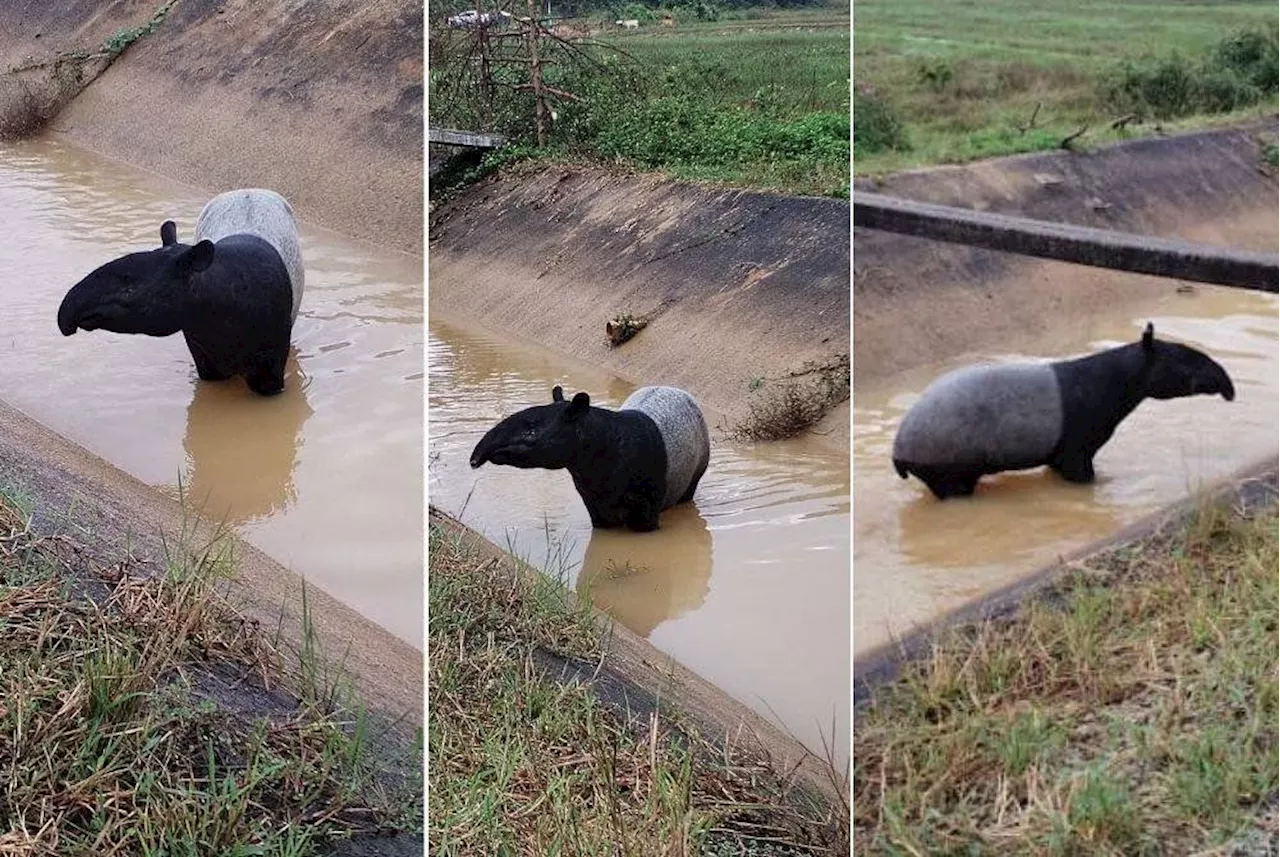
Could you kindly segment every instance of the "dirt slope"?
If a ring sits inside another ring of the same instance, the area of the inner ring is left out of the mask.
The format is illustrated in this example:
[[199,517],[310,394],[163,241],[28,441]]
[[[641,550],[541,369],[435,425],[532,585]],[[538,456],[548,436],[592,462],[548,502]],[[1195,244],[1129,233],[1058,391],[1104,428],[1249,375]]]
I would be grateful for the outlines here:
[[[423,6],[410,0],[333,0],[323,3],[294,0],[179,0],[153,34],[136,42],[57,116],[52,131],[98,152],[214,192],[238,186],[270,186],[290,199],[302,218],[375,243],[413,253],[422,253]],[[0,6],[0,57],[9,65],[28,58],[42,59],[75,49],[93,50],[118,30],[149,21],[161,2],[74,0],[59,4],[19,0]]]
[[[647,176],[626,176],[575,166],[499,178],[477,185],[431,214],[428,256],[431,312],[459,315],[603,367],[635,383],[680,385],[730,419],[743,415],[752,379],[777,377],[810,361],[826,361],[849,351],[849,207],[848,202],[706,188]],[[605,323],[619,312],[651,318],[648,327],[616,349],[608,346]],[[847,447],[847,406],[824,419],[830,442]]]

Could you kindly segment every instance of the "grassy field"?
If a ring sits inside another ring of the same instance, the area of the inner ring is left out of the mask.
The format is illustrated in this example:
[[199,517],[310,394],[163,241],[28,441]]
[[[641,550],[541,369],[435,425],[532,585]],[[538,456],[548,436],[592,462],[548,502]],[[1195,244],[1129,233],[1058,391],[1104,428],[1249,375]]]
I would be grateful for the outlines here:
[[[858,0],[855,13],[855,83],[872,94],[856,99],[855,112],[869,117],[859,127],[855,169],[859,175],[1055,147],[1069,135],[1087,126],[1078,143],[1096,143],[1166,129],[1200,127],[1257,115],[1276,108],[1275,80],[1261,83],[1262,100],[1247,104],[1252,93],[1210,62],[1219,43],[1238,31],[1251,29],[1276,36],[1276,6],[1267,2],[1224,2],[1196,4],[1150,0],[1125,3],[1057,0],[971,0],[962,3],[933,0]],[[897,119],[906,136],[895,148],[882,145],[874,112],[883,106]],[[1171,95],[1176,103],[1166,105],[1132,97],[1145,87]],[[1131,113],[1138,116],[1116,130],[1109,125]],[[1275,68],[1274,54],[1258,65]]]
[[[634,33],[596,26],[586,51],[602,64],[597,67],[575,67],[566,60],[549,73],[548,81],[584,99],[559,105],[546,152],[534,153],[528,145],[518,145],[492,162],[535,155],[546,158],[583,157],[632,169],[664,171],[679,178],[807,194],[847,196],[849,177],[849,8],[847,4],[800,11],[740,10],[732,21],[698,22],[685,12],[675,30],[652,21]],[[461,103],[476,90],[450,89],[433,76],[431,108],[432,122],[468,121],[480,112]],[[526,93],[505,93],[494,123],[528,144],[533,112]]]
[[899,681],[881,690],[855,725],[855,852],[868,855],[977,854],[1023,855],[1274,854],[1277,834],[1277,530],[1280,523],[1273,503],[1248,513],[1227,506],[1206,505],[1187,523],[1088,561],[1060,586],[1056,604],[1034,602],[1010,620],[959,630],[935,646],[932,657],[911,667]]
[[433,854],[451,857],[462,855],[684,855],[777,857],[848,850],[847,807],[833,813],[805,800],[761,761],[733,748],[721,750],[705,746],[694,730],[681,730],[678,714],[661,709],[648,712],[626,711],[601,700],[586,682],[558,678],[564,660],[580,665],[588,676],[609,668],[600,651],[601,631],[588,608],[572,607],[560,585],[525,568],[452,520],[433,513],[430,520],[429,635],[428,668],[429,840]]
[[17,490],[0,495],[0,767],[7,783],[0,795],[0,853],[8,855],[281,855],[319,855],[350,835],[422,830],[420,756],[390,761],[400,775],[388,777],[370,736],[371,721],[339,683],[325,683],[319,653],[307,643],[291,650],[244,619],[222,594],[221,583],[234,567],[228,546],[219,540],[196,544],[180,534],[157,566],[131,555],[103,559],[92,548],[62,535],[39,535],[30,528],[30,505]]

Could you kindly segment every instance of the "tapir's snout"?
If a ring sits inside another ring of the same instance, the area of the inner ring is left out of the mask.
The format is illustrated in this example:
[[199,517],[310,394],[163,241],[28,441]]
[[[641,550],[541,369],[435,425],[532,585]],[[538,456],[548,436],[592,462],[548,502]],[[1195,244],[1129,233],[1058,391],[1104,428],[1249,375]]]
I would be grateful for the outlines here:
[[71,336],[77,332],[78,327],[75,309],[69,294],[64,300],[59,309],[57,318],[57,322],[60,332],[65,336]]
[[493,443],[491,439],[492,431],[487,433],[477,444],[472,451],[470,458],[470,465],[472,469],[478,468],[489,460],[489,456]]
[[1214,367],[1218,369],[1212,382],[1211,391],[1220,393],[1226,401],[1233,401],[1235,397],[1235,392],[1233,383],[1230,377],[1222,367]]

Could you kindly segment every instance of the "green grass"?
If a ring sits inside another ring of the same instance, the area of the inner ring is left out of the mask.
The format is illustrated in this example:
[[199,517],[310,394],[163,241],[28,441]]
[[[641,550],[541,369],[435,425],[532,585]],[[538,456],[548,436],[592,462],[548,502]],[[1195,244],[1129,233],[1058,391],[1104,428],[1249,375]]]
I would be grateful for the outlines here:
[[547,668],[548,652],[584,666],[588,675],[608,666],[600,652],[601,630],[586,603],[576,603],[558,583],[534,572],[454,522],[433,512],[430,520],[429,635],[429,841],[433,855],[461,855],[769,855],[806,854],[825,844],[848,849],[847,824],[810,803],[799,803],[795,792],[761,761],[734,747],[712,750],[665,709],[639,715],[604,703],[583,680],[557,679],[558,667]]
[[1011,619],[958,629],[939,641],[930,657],[909,666],[900,680],[882,689],[855,723],[855,850],[861,854],[999,854],[1004,855],[1200,853],[1229,842],[1275,838],[1277,797],[1277,513],[1274,505],[1246,515],[1225,506],[1205,505],[1187,524],[1092,559],[1059,586],[1057,603],[1033,601]]
[[[1197,4],[1137,0],[1131,3],[1012,0],[945,2],[938,0],[860,0],[855,11],[855,78],[894,114],[906,129],[907,147],[859,146],[855,158],[859,175],[1054,147],[1084,125],[1090,129],[1078,142],[1091,145],[1154,131],[1157,123],[1181,129],[1260,115],[1276,107],[1274,84],[1258,103],[1230,105],[1236,86],[1220,74],[1200,72],[1217,44],[1237,31],[1252,29],[1275,35],[1275,4],[1252,2]],[[1109,85],[1130,62],[1133,77],[1175,57],[1174,65],[1201,84],[1214,111],[1192,105],[1190,112],[1175,117],[1139,104],[1140,119],[1115,130],[1109,124],[1135,110],[1123,100],[1108,96]]]
[[[155,569],[131,555],[115,561],[99,560],[94,550],[63,536],[42,536],[30,529],[30,502],[16,503],[11,492],[0,498],[0,760],[7,786],[0,794],[0,850],[9,855],[308,855],[351,833],[410,828],[421,815],[420,780],[389,787],[371,753],[365,713],[351,698],[323,709],[281,692],[282,687],[311,700],[324,694],[322,688],[303,693],[302,665],[237,612],[221,590],[235,563],[226,540],[192,541],[185,526]],[[404,760],[411,773],[420,760]]]
[[[635,34],[604,29],[593,38],[609,46],[588,49],[604,66],[587,70],[564,63],[548,72],[548,81],[585,99],[559,105],[546,152],[517,149],[490,162],[529,156],[545,158],[584,157],[633,169],[662,171],[679,178],[814,195],[847,196],[849,176],[849,58],[848,6],[749,19],[696,24],[683,19],[675,32],[654,26]],[[479,121],[484,112],[463,102],[477,90],[447,89],[434,77],[431,104],[432,121],[444,125]],[[504,93],[494,124],[523,142],[530,139],[533,111],[526,93]],[[845,27],[802,27],[803,22],[834,22]]]

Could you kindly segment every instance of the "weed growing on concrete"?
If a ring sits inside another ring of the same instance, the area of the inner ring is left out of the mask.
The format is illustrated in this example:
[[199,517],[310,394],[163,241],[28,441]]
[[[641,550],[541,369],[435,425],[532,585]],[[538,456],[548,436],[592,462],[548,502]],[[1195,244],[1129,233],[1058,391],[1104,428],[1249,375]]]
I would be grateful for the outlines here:
[[124,52],[127,48],[139,40],[155,32],[169,12],[176,4],[178,0],[169,0],[155,10],[150,19],[142,24],[134,27],[123,27],[103,42],[100,50],[113,58]]
[[840,355],[833,360],[821,363],[811,362],[779,379],[753,379],[749,387],[751,391],[747,415],[729,430],[730,436],[738,440],[755,441],[780,440],[796,436],[811,428],[831,410],[849,398],[851,381],[849,355]]
[[130,28],[122,28],[106,40],[95,51],[70,50],[59,53],[50,59],[23,63],[10,68],[0,75],[0,139],[23,139],[38,133],[73,99],[133,43],[153,32],[178,0],[167,0],[145,24]]

